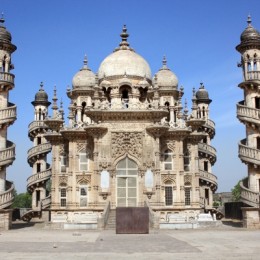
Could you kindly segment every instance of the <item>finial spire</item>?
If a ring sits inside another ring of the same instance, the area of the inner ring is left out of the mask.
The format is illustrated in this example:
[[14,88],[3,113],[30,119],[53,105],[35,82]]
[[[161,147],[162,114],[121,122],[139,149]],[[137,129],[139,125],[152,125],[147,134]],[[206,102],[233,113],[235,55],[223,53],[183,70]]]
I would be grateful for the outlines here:
[[84,56],[83,65],[84,63],[83,68],[87,68],[87,64],[88,62],[87,57],[86,53]]
[[251,26],[252,18],[251,20],[251,15],[249,14],[247,19],[248,27]]
[[42,81],[40,83],[40,90],[43,90],[43,87],[44,85]]
[[199,90],[200,89],[204,89],[204,85],[202,81],[200,84]]
[[167,60],[165,55],[164,54],[162,62],[163,66],[163,69],[166,69],[167,67]]
[[127,32],[126,24],[125,26],[124,24],[122,31],[122,33],[120,35],[122,40],[120,44],[120,47],[125,46],[129,46],[129,42],[128,44],[127,39],[129,35]]
[[4,23],[5,21],[4,17],[4,13],[2,12],[1,14],[0,23]]

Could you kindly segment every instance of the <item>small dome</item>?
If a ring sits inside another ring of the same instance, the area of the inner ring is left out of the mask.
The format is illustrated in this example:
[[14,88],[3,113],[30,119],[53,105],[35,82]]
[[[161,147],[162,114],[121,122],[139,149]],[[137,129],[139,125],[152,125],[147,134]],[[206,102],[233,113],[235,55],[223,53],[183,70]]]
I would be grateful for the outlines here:
[[149,65],[145,59],[138,54],[131,48],[130,49],[129,44],[127,41],[128,34],[126,33],[127,29],[124,25],[123,32],[121,33],[122,41],[117,49],[115,51],[103,60],[99,68],[98,72],[99,80],[105,77],[118,76],[134,76],[143,78],[144,77],[151,79],[151,70]]
[[73,88],[79,88],[90,87],[94,86],[96,81],[95,80],[95,75],[87,66],[87,60],[86,55],[84,59],[84,64],[82,68],[79,72],[76,73],[72,80],[72,84]]
[[248,21],[247,19],[248,25],[248,26],[242,33],[240,37],[241,42],[251,41],[252,40],[256,40],[260,41],[260,34],[251,24],[251,16],[248,16]]
[[1,18],[0,19],[0,42],[4,42],[11,43],[12,38],[10,32],[7,31],[5,26],[4,25],[4,21],[5,21],[3,17]]
[[11,43],[12,38],[10,32],[6,30],[6,27],[4,25],[5,19],[4,21],[3,15],[0,19],[0,43],[5,44],[7,44],[9,49],[10,49],[11,52],[14,52],[16,50],[16,46]]
[[201,85],[199,89],[196,93],[196,97],[197,101],[208,103],[212,102],[211,101],[211,99],[209,99],[209,95],[207,90],[204,87],[203,83],[201,83]]
[[176,75],[167,67],[167,61],[165,57],[163,59],[163,66],[157,73],[157,81],[158,87],[176,88],[178,87],[178,79]]
[[43,88],[43,84],[41,81],[40,87],[41,87],[37,93],[35,95],[35,100],[31,103],[34,105],[47,105],[47,106],[51,103],[48,100],[48,96],[46,92],[45,92]]
[[248,25],[247,27],[242,33],[240,37],[241,43],[236,47],[238,51],[243,48],[249,46],[253,45],[255,46],[259,46],[260,48],[260,34],[251,24],[251,16],[248,16],[248,20],[247,21]]

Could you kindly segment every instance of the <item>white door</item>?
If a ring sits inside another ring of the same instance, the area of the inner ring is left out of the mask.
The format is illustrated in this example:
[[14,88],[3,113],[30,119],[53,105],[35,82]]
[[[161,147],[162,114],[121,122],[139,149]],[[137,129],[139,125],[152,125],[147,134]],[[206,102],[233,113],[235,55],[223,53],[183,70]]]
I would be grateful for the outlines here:
[[137,170],[138,168],[136,163],[132,160],[127,157],[126,158],[119,162],[117,166],[117,206],[120,207],[132,207],[137,206]]

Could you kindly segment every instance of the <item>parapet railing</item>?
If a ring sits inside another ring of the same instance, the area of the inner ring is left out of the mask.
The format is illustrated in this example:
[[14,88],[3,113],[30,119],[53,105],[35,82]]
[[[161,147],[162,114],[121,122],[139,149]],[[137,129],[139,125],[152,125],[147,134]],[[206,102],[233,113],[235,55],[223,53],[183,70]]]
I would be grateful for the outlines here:
[[14,198],[14,184],[12,182],[6,181],[6,184],[7,190],[0,194],[0,209],[4,209],[9,207],[12,203]]
[[240,182],[241,192],[241,201],[244,202],[244,203],[256,208],[259,208],[259,192],[256,192],[249,189],[244,186],[243,181]]

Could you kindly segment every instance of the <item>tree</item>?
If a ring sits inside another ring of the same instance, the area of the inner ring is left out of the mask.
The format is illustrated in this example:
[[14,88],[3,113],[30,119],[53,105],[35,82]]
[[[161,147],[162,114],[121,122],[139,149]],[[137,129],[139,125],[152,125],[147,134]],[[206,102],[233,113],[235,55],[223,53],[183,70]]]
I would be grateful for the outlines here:
[[14,201],[12,205],[12,208],[31,208],[32,201],[32,197],[28,192],[24,193],[17,194],[17,193],[15,190],[14,197]]
[[232,195],[233,201],[238,202],[240,200],[241,192],[240,182],[244,180],[242,179],[243,180],[239,180],[237,184],[236,184],[232,190]]

